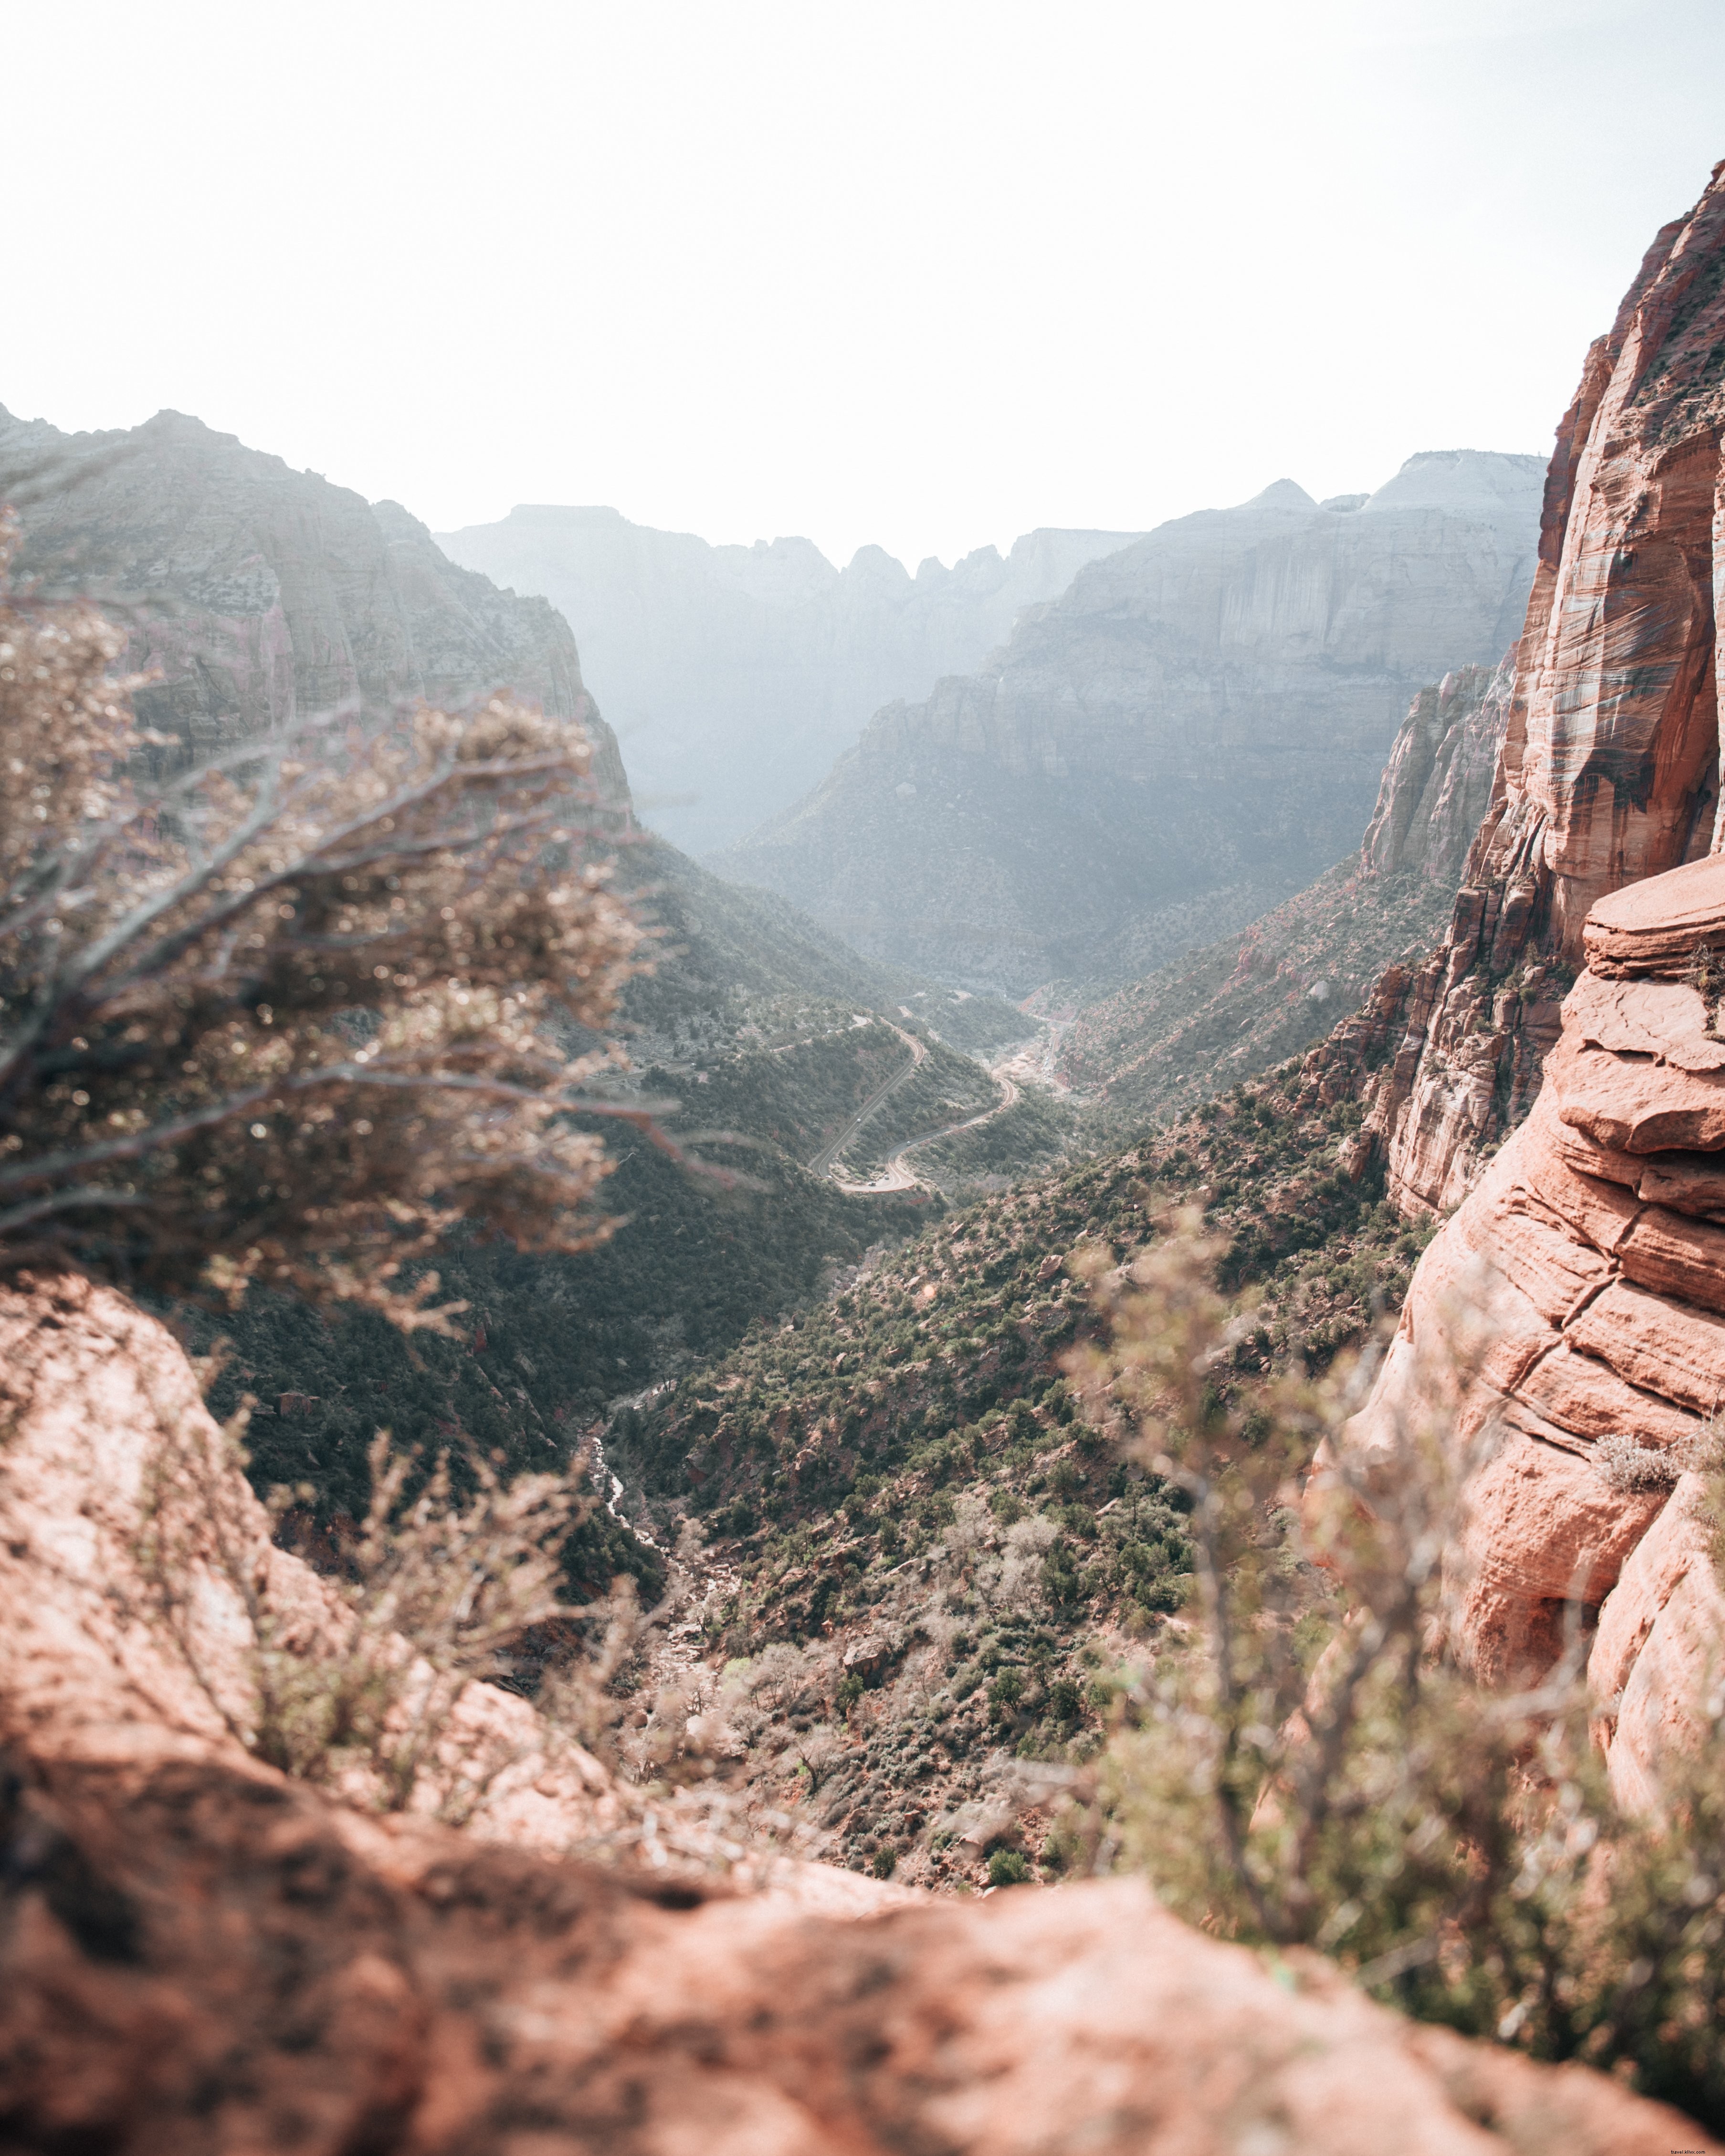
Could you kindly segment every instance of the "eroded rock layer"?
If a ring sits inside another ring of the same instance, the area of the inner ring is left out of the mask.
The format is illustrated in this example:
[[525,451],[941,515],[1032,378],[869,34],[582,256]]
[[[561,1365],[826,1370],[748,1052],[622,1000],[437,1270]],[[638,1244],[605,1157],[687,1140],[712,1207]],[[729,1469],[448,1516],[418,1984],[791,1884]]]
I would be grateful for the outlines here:
[[[1596,905],[1582,935],[1587,963],[1568,996],[1534,1107],[1421,1260],[1385,1369],[1348,1438],[1364,1456],[1394,1457],[1399,1435],[1435,1406],[1452,1410],[1460,1447],[1498,1427],[1502,1438],[1474,1480],[1453,1558],[1455,1641],[1484,1679],[1501,1684],[1538,1676],[1558,1659],[1570,1622],[1596,1627],[1589,1668],[1615,1789],[1634,1808],[1652,1802],[1670,1748],[1693,1741],[1703,1690],[1725,1636],[1725,1611],[1702,1499],[1725,1390],[1725,1046],[1716,984],[1676,977],[1725,936],[1725,857],[1713,856],[1644,881]],[[1467,1346],[1484,1313],[1487,1345]]]
[[1492,798],[1474,845],[1445,943],[1425,968],[1387,973],[1368,1005],[1312,1058],[1332,1097],[1354,1091],[1366,1102],[1366,1127],[1384,1154],[1390,1194],[1405,1212],[1432,1214],[1457,1204],[1537,1090],[1543,1057],[1555,1039],[1555,1001],[1581,959],[1583,921],[1601,896],[1708,854],[1720,839],[1717,604],[1725,517],[1719,437],[1725,403],[1725,165],[1691,213],[1659,233],[1609,333],[1595,342],[1559,433],[1546,484],[1538,558]]

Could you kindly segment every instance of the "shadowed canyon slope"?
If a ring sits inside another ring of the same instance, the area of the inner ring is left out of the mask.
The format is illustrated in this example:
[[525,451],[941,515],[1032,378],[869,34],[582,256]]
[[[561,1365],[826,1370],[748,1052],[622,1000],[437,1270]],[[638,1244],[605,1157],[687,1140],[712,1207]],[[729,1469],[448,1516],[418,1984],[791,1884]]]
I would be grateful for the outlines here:
[[1007,647],[974,677],[942,681],[927,703],[884,709],[818,790],[717,863],[727,875],[779,890],[864,948],[955,981],[1023,993],[1051,979],[1115,983],[1142,975],[1280,904],[1358,846],[1372,813],[1384,762],[1413,695],[1455,666],[1496,663],[1516,634],[1533,569],[1540,460],[1464,451],[1417,456],[1376,494],[1319,505],[1285,480],[1245,506],[1178,519],[1081,573],[1062,598],[1026,616]]
[[577,629],[588,680],[623,738],[649,820],[682,847],[700,853],[732,844],[813,785],[874,711],[892,699],[924,696],[940,676],[973,670],[1009,635],[1021,608],[1058,596],[1083,565],[1128,544],[1137,534],[1044,528],[1018,538],[1004,558],[990,545],[947,567],[931,557],[911,575],[880,547],[863,547],[841,572],[804,538],[714,547],[695,536],[634,525],[613,509],[521,506],[499,522],[438,536],[450,557],[515,589],[548,598]]
[[1512,664],[1458,669],[1415,697],[1384,768],[1377,808],[1359,852],[1245,928],[1067,1016],[1056,1004],[1055,1075],[1097,1102],[1104,1125],[1121,1130],[1190,1107],[1297,1052],[1368,993],[1390,963],[1418,963],[1442,933],[1491,788],[1513,678]]
[[627,786],[614,738],[583,686],[574,640],[567,624],[544,600],[519,598],[447,560],[424,526],[394,502],[376,504],[179,413],[164,411],[137,429],[69,435],[42,421],[20,421],[0,408],[0,493],[17,506],[25,524],[21,573],[129,603],[136,609],[129,664],[162,677],[136,699],[140,718],[203,752],[356,697],[385,706],[400,697],[457,701],[506,685],[552,715],[580,721],[595,744],[597,775],[610,798],[627,801]]

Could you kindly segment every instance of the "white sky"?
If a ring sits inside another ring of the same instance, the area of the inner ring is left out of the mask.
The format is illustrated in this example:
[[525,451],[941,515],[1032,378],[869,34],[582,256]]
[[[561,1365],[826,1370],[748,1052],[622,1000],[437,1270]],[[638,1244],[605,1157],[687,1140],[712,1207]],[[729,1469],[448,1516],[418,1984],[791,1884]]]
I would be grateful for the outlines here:
[[131,424],[168,405],[445,527],[500,516],[516,501],[610,503],[637,520],[725,540],[804,532],[838,561],[875,540],[913,565],[1048,522],[1136,528],[1293,476],[1317,495],[1370,487],[1421,447],[1546,450],[1583,361],[1658,225],[1688,208],[1725,146],[1725,6],[1718,0],[0,0],[10,205],[0,322],[0,403],[70,429]]

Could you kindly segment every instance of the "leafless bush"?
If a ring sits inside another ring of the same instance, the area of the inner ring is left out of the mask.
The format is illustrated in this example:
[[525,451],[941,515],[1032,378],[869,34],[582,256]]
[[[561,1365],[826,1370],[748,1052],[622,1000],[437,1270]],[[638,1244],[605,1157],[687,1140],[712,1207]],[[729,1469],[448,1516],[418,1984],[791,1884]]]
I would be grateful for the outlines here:
[[[569,1615],[558,1597],[561,1549],[588,1504],[558,1476],[526,1476],[505,1486],[485,1460],[470,1460],[471,1494],[458,1496],[444,1456],[409,1496],[415,1462],[392,1451],[382,1432],[371,1447],[372,1497],[367,1516],[342,1551],[342,1571],[321,1582],[281,1562],[269,1534],[294,1493],[275,1491],[261,1520],[244,1481],[244,1412],[213,1437],[200,1418],[165,1420],[146,1476],[135,1558],[160,1625],[234,1738],[280,1770],[397,1811],[430,1790],[439,1817],[465,1820],[516,1753],[495,1728],[465,1713],[470,1686],[509,1673],[509,1650],[536,1626]],[[231,1590],[244,1613],[247,1630],[236,1655],[200,1605],[206,1571]]]
[[425,1256],[463,1214],[531,1250],[582,1248],[600,1230],[588,1203],[607,1166],[599,1139],[570,1118],[624,1115],[659,1136],[643,1109],[593,1098],[586,1083],[615,1051],[569,1047],[606,1023],[642,940],[596,859],[588,746],[578,729],[500,696],[464,715],[426,709],[388,725],[326,713],[172,779],[154,781],[116,665],[122,638],[90,606],[36,602],[9,581],[17,527],[0,526],[0,1264],[70,1265],[124,1281],[239,1296],[249,1281],[372,1304],[403,1324],[441,1325],[434,1279],[404,1286],[402,1267]]
[[1686,1471],[1705,1471],[1717,1464],[1717,1438],[1710,1424],[1703,1435],[1689,1447],[1646,1446],[1629,1432],[1612,1432],[1596,1441],[1589,1455],[1593,1468],[1612,1489],[1629,1495],[1673,1488]]

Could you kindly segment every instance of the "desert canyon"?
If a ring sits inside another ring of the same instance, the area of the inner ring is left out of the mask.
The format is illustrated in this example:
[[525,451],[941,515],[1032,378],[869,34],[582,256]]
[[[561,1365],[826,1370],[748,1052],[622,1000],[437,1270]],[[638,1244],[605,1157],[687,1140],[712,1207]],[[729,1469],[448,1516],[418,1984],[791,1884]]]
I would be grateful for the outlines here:
[[[624,1159],[615,1245],[543,1265],[459,1249],[459,1338],[372,1347],[275,1301],[230,1325],[239,1373],[193,1366],[189,1317],[73,1268],[14,1268],[0,1300],[0,2145],[47,2156],[1328,2156],[1720,2149],[1725,2143],[1614,2075],[1398,2015],[1322,1953],[1207,1937],[1106,1862],[1060,1883],[983,1777],[1050,1766],[1071,1783],[1106,1742],[1099,1638],[1130,1654],[1191,1651],[1179,1510],[1081,1421],[1062,1361],[1090,1321],[1069,1258],[1096,1245],[1127,1266],[1176,1201],[1232,1224],[1236,1284],[1268,1284],[1232,1335],[1229,1383],[1271,1373],[1271,1319],[1302,1296],[1314,1368],[1370,1329],[1342,1323],[1405,1257],[1412,1278],[1369,1395],[1312,1471],[1307,1502],[1345,1466],[1368,1491],[1406,1423],[1440,1416],[1459,1449],[1495,1432],[1452,1549],[1450,1650],[1487,1691],[1538,1686],[1581,1631],[1596,1743],[1622,1815],[1652,1818],[1711,1725],[1725,1630],[1709,1447],[1725,1392],[1725,820],[1720,813],[1725,163],[1693,209],[1660,233],[1563,420],[1536,516],[1537,459],[1467,451],[1418,455],[1373,496],[1314,502],[1291,483],[1143,536],[1061,531],[951,575],[976,592],[893,632],[963,670],[877,711],[824,783],[701,867],[634,827],[628,754],[582,680],[576,620],[492,583],[533,514],[451,539],[169,413],[121,440],[0,418],[0,454],[42,588],[173,598],[126,616],[139,712],[171,766],[351,696],[453,703],[503,684],[593,742],[598,814],[667,927],[661,972],[630,989],[635,1070],[602,1106],[664,1115],[732,1177],[719,1191]],[[463,1820],[283,1771],[245,1740],[257,1657],[329,1665],[347,1605],[315,1534],[286,1548],[205,1402],[244,1380],[258,1455],[293,1462],[305,1517],[350,1514],[353,1431],[480,1432],[516,1465],[592,1476],[604,1550],[686,1594],[667,1641],[688,1732],[752,1667],[783,1681],[722,1801],[558,1731],[524,1680],[467,1686],[454,1731],[486,1774]],[[947,1196],[918,1148],[977,1161],[1027,1107],[1032,992],[1078,983],[1040,1070],[1080,1086],[1166,1086],[1170,1118],[1103,1157],[1072,1147]],[[752,600],[776,578],[834,638],[833,572],[770,550],[686,572]],[[602,1269],[636,1292],[630,1232],[699,1252],[663,1301],[612,1311]],[[556,1337],[581,1303],[588,1374],[565,1383]]]

